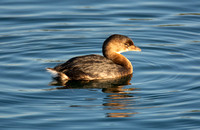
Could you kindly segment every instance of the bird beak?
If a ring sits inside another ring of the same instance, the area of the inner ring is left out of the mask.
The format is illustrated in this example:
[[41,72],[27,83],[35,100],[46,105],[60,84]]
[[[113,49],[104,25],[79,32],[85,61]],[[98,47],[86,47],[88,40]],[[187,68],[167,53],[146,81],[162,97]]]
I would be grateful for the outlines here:
[[128,49],[128,51],[140,51],[142,50],[138,47],[133,45],[134,46],[130,46]]

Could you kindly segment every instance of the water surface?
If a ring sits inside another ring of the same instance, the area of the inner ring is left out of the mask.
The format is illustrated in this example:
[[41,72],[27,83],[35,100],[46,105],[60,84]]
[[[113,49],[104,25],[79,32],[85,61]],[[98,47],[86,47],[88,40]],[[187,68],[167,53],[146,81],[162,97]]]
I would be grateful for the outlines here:
[[[0,0],[0,7],[0,83],[1,87],[0,94],[0,126],[2,130],[43,129],[117,129],[173,129],[177,130],[190,129],[199,129],[200,115],[200,103],[199,99],[200,91],[200,56],[200,25],[200,2],[197,0],[168,1],[152,0],[99,1],[93,0],[60,1],[34,0]],[[45,71],[45,67],[52,67],[69,59],[74,56],[90,54],[101,54],[101,47],[104,40],[109,36],[116,33],[126,35],[133,39],[136,45],[142,49],[142,52],[127,52],[123,53],[133,64],[134,72],[132,77],[121,82],[115,81],[104,82],[78,83],[72,82],[66,87],[51,84],[52,80],[50,74]]]

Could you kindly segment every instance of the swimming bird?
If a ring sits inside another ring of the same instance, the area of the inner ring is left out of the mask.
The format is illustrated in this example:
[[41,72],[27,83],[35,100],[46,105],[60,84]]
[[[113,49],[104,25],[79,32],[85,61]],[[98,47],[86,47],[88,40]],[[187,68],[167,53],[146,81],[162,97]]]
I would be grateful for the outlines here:
[[104,79],[117,78],[130,75],[133,73],[133,68],[131,63],[126,57],[121,54],[120,53],[128,51],[141,51],[140,47],[135,46],[133,41],[128,37],[123,35],[115,34],[113,34],[104,41],[102,49],[103,55],[104,56],[94,54],[75,57],[70,59],[64,63],[58,65],[53,68],[47,68],[48,71],[52,73],[54,78],[61,81],[76,80],[89,80]]

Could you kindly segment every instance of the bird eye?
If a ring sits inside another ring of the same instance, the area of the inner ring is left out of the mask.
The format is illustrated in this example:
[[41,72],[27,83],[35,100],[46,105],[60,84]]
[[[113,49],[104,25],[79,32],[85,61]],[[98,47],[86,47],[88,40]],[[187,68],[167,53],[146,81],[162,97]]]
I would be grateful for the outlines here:
[[130,43],[125,43],[125,47],[126,45],[128,48],[129,44]]

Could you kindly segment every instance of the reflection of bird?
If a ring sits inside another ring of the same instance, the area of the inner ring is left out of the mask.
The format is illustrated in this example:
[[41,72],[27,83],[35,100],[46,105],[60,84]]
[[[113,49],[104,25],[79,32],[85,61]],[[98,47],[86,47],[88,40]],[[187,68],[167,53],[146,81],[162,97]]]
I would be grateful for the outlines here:
[[[120,87],[118,86],[131,85],[130,80],[131,82],[132,75],[128,75],[126,76],[125,76],[117,78],[108,79],[94,80],[72,80],[64,81],[54,80],[48,85],[55,86],[59,86],[57,87],[49,90],[60,89],[71,89],[71,88],[75,89],[86,88],[84,89],[89,88],[98,88],[103,90],[101,91],[108,93],[112,91],[121,91],[121,89],[118,90],[116,89]],[[111,88],[115,88],[115,90],[114,90]],[[63,87],[60,87],[61,86]]]
[[51,72],[55,77],[55,79],[62,80],[60,81],[73,80],[88,80],[101,79],[116,78],[132,74],[133,70],[131,62],[126,58],[122,55],[120,54],[121,52],[130,51],[141,51],[141,49],[135,46],[132,40],[126,36],[121,35],[117,34],[113,34],[115,35],[112,35],[104,41],[103,48],[103,55],[105,56],[95,55],[88,55],[75,57],[62,64],[59,65],[53,68],[47,68],[47,70]]

